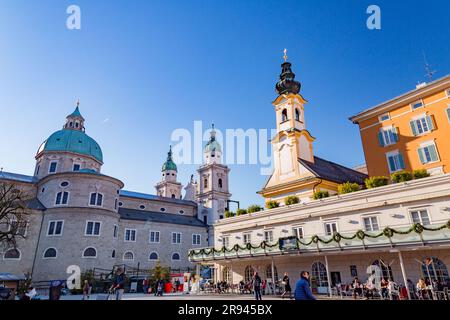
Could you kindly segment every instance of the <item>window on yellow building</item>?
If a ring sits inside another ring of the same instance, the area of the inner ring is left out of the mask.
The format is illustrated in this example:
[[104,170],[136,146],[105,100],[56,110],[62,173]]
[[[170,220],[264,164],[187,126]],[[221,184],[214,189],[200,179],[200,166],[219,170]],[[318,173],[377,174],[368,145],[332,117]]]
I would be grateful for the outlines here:
[[379,144],[384,147],[385,146],[391,145],[396,143],[397,141],[398,143],[398,137],[397,128],[393,127],[389,127],[381,128],[379,134],[378,138],[379,140]]
[[422,145],[418,150],[419,158],[422,164],[425,164],[439,161],[439,158],[437,150],[435,145],[434,142],[430,142],[432,143]]
[[450,107],[446,109],[447,116],[450,123]]
[[379,116],[379,121],[382,122],[390,119],[390,117],[389,113],[386,113]]
[[410,122],[410,126],[413,134],[415,136],[423,134],[431,131],[434,130],[434,125],[431,116],[427,115],[423,116],[415,119]]
[[389,168],[389,170],[391,173],[405,169],[404,159],[402,154],[397,151],[396,151],[386,154],[387,159]]
[[411,105],[412,110],[419,109],[417,108],[423,107],[424,104],[423,103],[420,99],[419,101],[417,101],[411,104]]

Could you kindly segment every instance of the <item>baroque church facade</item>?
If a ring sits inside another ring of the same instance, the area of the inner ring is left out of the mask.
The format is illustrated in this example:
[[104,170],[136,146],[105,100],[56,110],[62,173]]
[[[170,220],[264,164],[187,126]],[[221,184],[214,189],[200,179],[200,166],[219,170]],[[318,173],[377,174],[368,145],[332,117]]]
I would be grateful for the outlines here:
[[215,138],[215,131],[211,130],[211,137],[204,149],[205,163],[198,170],[200,183],[194,182],[194,175],[185,187],[177,180],[178,169],[170,149],[161,171],[161,181],[156,183],[156,195],[124,190],[124,183],[120,180],[102,173],[103,157],[100,145],[85,132],[85,121],[77,106],[75,111],[66,118],[66,122],[62,129],[52,134],[37,150],[35,173],[31,176],[0,171],[0,183],[11,184],[27,196],[27,224],[18,231],[23,237],[18,238],[17,248],[0,248],[0,271],[18,275],[31,274],[34,281],[68,278],[67,267],[74,265],[79,266],[82,271],[97,268],[110,270],[116,265],[125,265],[133,268],[150,269],[159,262],[162,266],[185,270],[194,266],[188,259],[187,253],[191,248],[208,246],[213,236],[211,225],[223,216],[226,203],[230,196],[228,185],[228,168],[221,163],[221,147]]

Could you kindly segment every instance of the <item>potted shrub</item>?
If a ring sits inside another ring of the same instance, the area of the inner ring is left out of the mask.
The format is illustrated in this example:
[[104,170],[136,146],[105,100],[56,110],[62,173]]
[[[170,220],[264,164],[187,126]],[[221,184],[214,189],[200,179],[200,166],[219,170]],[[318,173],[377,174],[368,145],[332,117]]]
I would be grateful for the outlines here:
[[353,183],[348,182],[338,185],[338,193],[341,194],[345,194],[358,191],[360,190],[360,185],[356,183]]
[[284,201],[286,205],[290,205],[297,204],[301,201],[300,200],[297,196],[288,196]]
[[247,208],[247,213],[252,213],[261,211],[264,208],[262,208],[258,205],[252,205]]
[[321,199],[329,197],[329,192],[327,191],[323,191],[320,190],[315,192],[314,191],[313,198],[315,200]]
[[423,178],[428,177],[430,176],[430,172],[429,174],[425,169],[418,169],[414,170],[412,174],[414,178],[415,179],[419,179]]
[[235,213],[227,210],[226,212],[225,210],[225,215],[224,213],[225,218],[230,218],[235,216]]
[[407,171],[400,171],[392,174],[391,177],[392,181],[396,183],[402,182],[409,181],[413,179],[413,177],[411,173]]
[[236,213],[237,216],[243,215],[247,214],[247,210],[243,209],[238,209]]
[[265,205],[267,209],[271,209],[279,207],[280,203],[279,205],[279,202],[272,200],[268,201],[267,201]]
[[389,181],[389,178],[385,176],[373,176],[375,177],[370,177],[366,179],[365,180],[365,184],[367,189],[369,189],[387,185]]

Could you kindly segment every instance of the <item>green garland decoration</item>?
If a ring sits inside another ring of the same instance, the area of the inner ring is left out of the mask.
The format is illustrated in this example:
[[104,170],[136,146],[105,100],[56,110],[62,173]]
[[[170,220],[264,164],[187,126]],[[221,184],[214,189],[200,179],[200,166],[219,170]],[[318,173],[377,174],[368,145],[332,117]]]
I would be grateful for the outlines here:
[[[313,236],[309,242],[304,242],[297,238],[297,245],[307,246],[311,245],[312,243],[316,244],[320,243],[324,244],[328,244],[332,242],[340,243],[342,239],[347,240],[352,240],[356,238],[363,241],[366,237],[374,239],[384,236],[390,238],[397,234],[405,235],[414,232],[421,235],[425,231],[429,231],[433,232],[445,229],[450,229],[450,219],[444,225],[434,228],[426,227],[419,223],[414,224],[407,231],[402,231],[387,227],[382,231],[377,234],[371,234],[359,229],[353,236],[344,236],[337,232],[328,240],[323,239],[316,235]],[[235,244],[232,248],[229,249],[224,246],[220,249],[210,248],[205,248],[189,251],[188,256],[191,257],[197,255],[208,255],[216,253],[225,253],[236,252],[244,250],[273,248],[280,245],[280,240],[279,240],[272,244],[265,241],[262,242],[258,245],[253,245],[249,242],[244,246],[240,246],[239,244]]]

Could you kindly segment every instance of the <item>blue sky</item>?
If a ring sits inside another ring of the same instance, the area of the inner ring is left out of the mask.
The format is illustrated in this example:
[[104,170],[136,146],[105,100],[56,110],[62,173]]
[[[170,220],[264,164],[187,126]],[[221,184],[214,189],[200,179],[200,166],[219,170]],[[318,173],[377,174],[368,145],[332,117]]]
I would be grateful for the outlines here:
[[[162,1],[49,0],[45,1],[0,0],[0,107],[1,117],[0,138],[0,165],[6,171],[33,174],[35,154],[40,143],[63,125],[65,116],[71,112],[77,99],[81,100],[81,111],[86,119],[87,133],[99,142],[104,154],[103,172],[123,180],[127,189],[151,193],[160,177],[160,168],[165,158],[172,131],[178,128],[193,129],[194,120],[202,120],[206,126],[214,120],[218,128],[275,128],[275,119],[271,103],[276,97],[274,86],[279,75],[283,49],[288,48],[289,61],[302,84],[302,94],[309,102],[306,106],[307,127],[316,139],[314,150],[316,155],[351,167],[364,162],[358,129],[347,118],[357,112],[414,88],[417,83],[425,80],[422,50],[439,78],[450,73],[449,18],[450,3],[446,1]],[[233,198],[245,205],[264,202],[256,193],[267,178],[260,175],[259,165],[231,165],[230,185]],[[71,3],[80,6],[82,14],[82,29],[74,31],[66,29],[66,9]],[[382,29],[371,31],[366,28],[366,9],[372,3],[381,7]],[[186,183],[197,166],[182,164],[179,168],[179,181]]]

